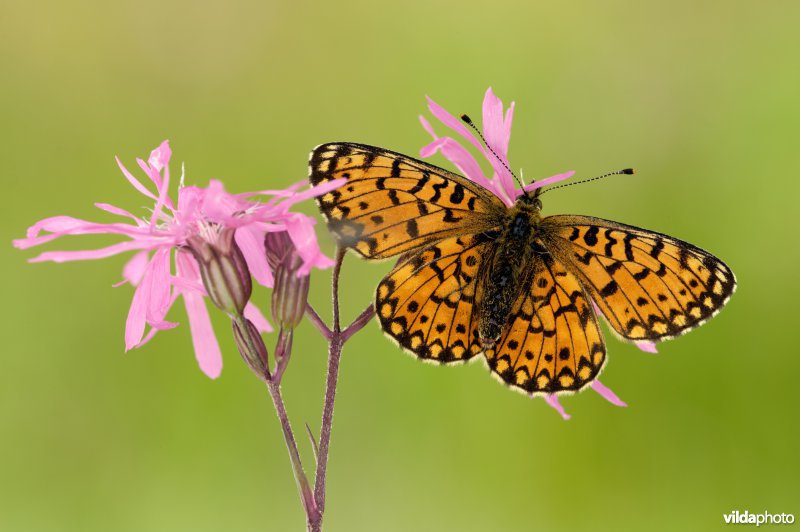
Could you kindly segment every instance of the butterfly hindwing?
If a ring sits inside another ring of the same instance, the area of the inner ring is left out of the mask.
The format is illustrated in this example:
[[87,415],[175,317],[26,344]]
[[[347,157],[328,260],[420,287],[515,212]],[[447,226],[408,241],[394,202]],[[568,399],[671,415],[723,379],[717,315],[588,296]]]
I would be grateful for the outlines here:
[[310,181],[314,185],[340,178],[348,179],[344,185],[318,198],[317,202],[329,225],[342,244],[355,250],[365,258],[379,259],[401,254],[451,236],[480,232],[501,217],[505,208],[501,200],[470,180],[424,162],[384,149],[352,143],[332,143],[319,146],[312,152],[310,160]]
[[491,243],[477,235],[448,238],[403,257],[395,268],[379,283],[376,295],[376,310],[382,329],[405,349],[424,359],[442,363],[465,361],[481,351],[477,330],[478,324],[474,309],[480,305],[482,285],[479,281],[485,271],[486,258],[492,254]]
[[591,303],[580,283],[564,264],[547,255],[536,256],[526,281],[522,285],[504,332],[494,349],[489,349],[485,353],[490,369],[508,384],[519,388],[530,394],[543,393],[547,394],[578,390],[595,378],[605,362],[605,345]]
[[612,328],[625,339],[657,341],[674,337],[702,324],[722,308],[735,289],[735,275],[722,261],[700,248],[666,235],[594,217],[566,215],[546,217],[542,223],[542,229],[554,254],[574,269]]

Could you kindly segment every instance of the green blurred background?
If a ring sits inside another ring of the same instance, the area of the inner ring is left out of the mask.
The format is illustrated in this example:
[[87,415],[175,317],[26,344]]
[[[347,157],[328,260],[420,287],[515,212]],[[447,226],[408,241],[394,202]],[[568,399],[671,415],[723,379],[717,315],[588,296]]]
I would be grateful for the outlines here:
[[[60,213],[109,222],[91,203],[101,200],[143,213],[144,203],[118,172],[115,153],[130,167],[166,137],[174,149],[173,173],[185,160],[188,184],[221,178],[231,192],[285,186],[305,176],[309,149],[328,140],[362,141],[413,154],[430,139],[417,122],[428,94],[454,113],[467,112],[478,118],[484,90],[490,85],[505,102],[516,101],[510,160],[531,179],[575,168],[584,177],[633,165],[640,173],[547,195],[545,212],[598,215],[678,236],[720,255],[738,274],[739,289],[726,311],[706,326],[647,355],[611,337],[603,381],[631,406],[617,409],[592,391],[562,400],[573,419],[564,421],[540,399],[532,400],[498,385],[481,364],[446,369],[422,364],[401,353],[371,325],[348,344],[343,360],[333,435],[326,528],[331,531],[416,530],[710,530],[724,527],[722,515],[733,510],[800,514],[797,309],[797,238],[800,6],[796,1],[563,2],[181,2],[147,0],[135,2],[3,2],[0,23],[0,145],[5,203],[1,211],[4,346],[0,376],[0,529],[12,531],[301,531],[304,521],[269,395],[238,358],[225,317],[214,315],[226,361],[223,375],[212,382],[195,365],[187,326],[161,333],[144,348],[123,354],[123,328],[132,290],[115,288],[125,257],[83,263],[27,265],[34,253],[13,250],[9,242],[39,218]],[[303,323],[283,389],[307,464],[312,461],[303,422],[318,430],[325,369],[324,343],[309,325]],[[345,317],[364,308],[389,264],[364,264],[350,256],[343,279]],[[313,279],[312,300],[325,316],[329,315],[328,274]],[[47,248],[97,246],[111,241],[85,237]],[[170,317],[185,323],[181,304]]]

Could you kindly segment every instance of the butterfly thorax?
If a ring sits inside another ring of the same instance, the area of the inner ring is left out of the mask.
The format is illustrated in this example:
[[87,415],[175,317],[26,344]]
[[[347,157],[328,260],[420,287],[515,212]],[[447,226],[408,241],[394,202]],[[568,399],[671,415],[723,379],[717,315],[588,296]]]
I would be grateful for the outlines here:
[[495,238],[495,253],[487,265],[488,269],[483,278],[485,285],[483,289],[483,297],[478,313],[479,318],[478,331],[481,343],[486,350],[492,348],[500,337],[511,312],[513,303],[517,299],[523,278],[537,247],[540,220],[539,209],[523,202],[519,202],[509,210],[502,226],[490,236]]

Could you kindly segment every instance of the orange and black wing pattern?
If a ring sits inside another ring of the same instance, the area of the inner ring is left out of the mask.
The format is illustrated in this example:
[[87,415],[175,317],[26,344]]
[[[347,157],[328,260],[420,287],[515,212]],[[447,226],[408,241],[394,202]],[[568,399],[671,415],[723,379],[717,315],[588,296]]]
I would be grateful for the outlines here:
[[605,346],[591,302],[577,278],[569,271],[567,266],[549,255],[535,257],[527,282],[521,284],[521,291],[514,305],[504,333],[493,349],[486,350],[485,355],[490,369],[506,383],[530,394],[549,394],[579,390],[598,375],[606,359]]
[[314,185],[340,178],[348,180],[344,185],[318,198],[317,202],[331,229],[343,246],[354,249],[366,259],[383,259],[418,249],[439,240],[463,234],[478,233],[496,224],[506,210],[501,200],[482,187],[467,179],[440,168],[401,154],[375,147],[349,143],[330,143],[314,148],[310,158],[310,181]]
[[449,238],[402,257],[398,264],[378,285],[375,306],[382,329],[404,349],[425,360],[442,363],[465,361],[481,351],[478,335],[478,317],[475,311],[480,305],[483,284],[479,281],[485,273],[485,266],[492,253],[492,242],[487,242],[480,234]]
[[585,286],[612,328],[622,337],[631,340],[661,341],[682,334],[704,323],[726,304],[736,287],[735,275],[726,264],[709,253],[690,244],[663,234],[593,217],[565,215],[547,217],[542,222],[542,230],[547,240],[546,245],[557,258],[567,264]]

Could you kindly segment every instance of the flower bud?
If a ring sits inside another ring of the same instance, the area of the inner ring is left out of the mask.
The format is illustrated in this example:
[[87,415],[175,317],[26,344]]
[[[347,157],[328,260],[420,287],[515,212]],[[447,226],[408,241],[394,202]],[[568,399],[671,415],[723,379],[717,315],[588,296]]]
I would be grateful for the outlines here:
[[261,336],[254,324],[249,320],[243,318],[232,321],[234,339],[241,356],[254,373],[263,380],[269,380],[270,376],[268,361],[268,352]]
[[243,255],[234,239],[235,230],[231,228],[224,228],[218,232],[208,227],[204,230],[187,238],[187,245],[198,263],[203,283],[211,300],[216,306],[230,315],[242,315],[245,306],[250,298],[252,290],[252,283],[250,273]]
[[283,232],[265,234],[265,245],[268,262],[274,273],[274,284],[271,303],[273,317],[281,327],[291,329],[300,323],[304,315],[309,289],[310,275],[298,275],[298,271],[302,265],[302,260],[287,233]]

